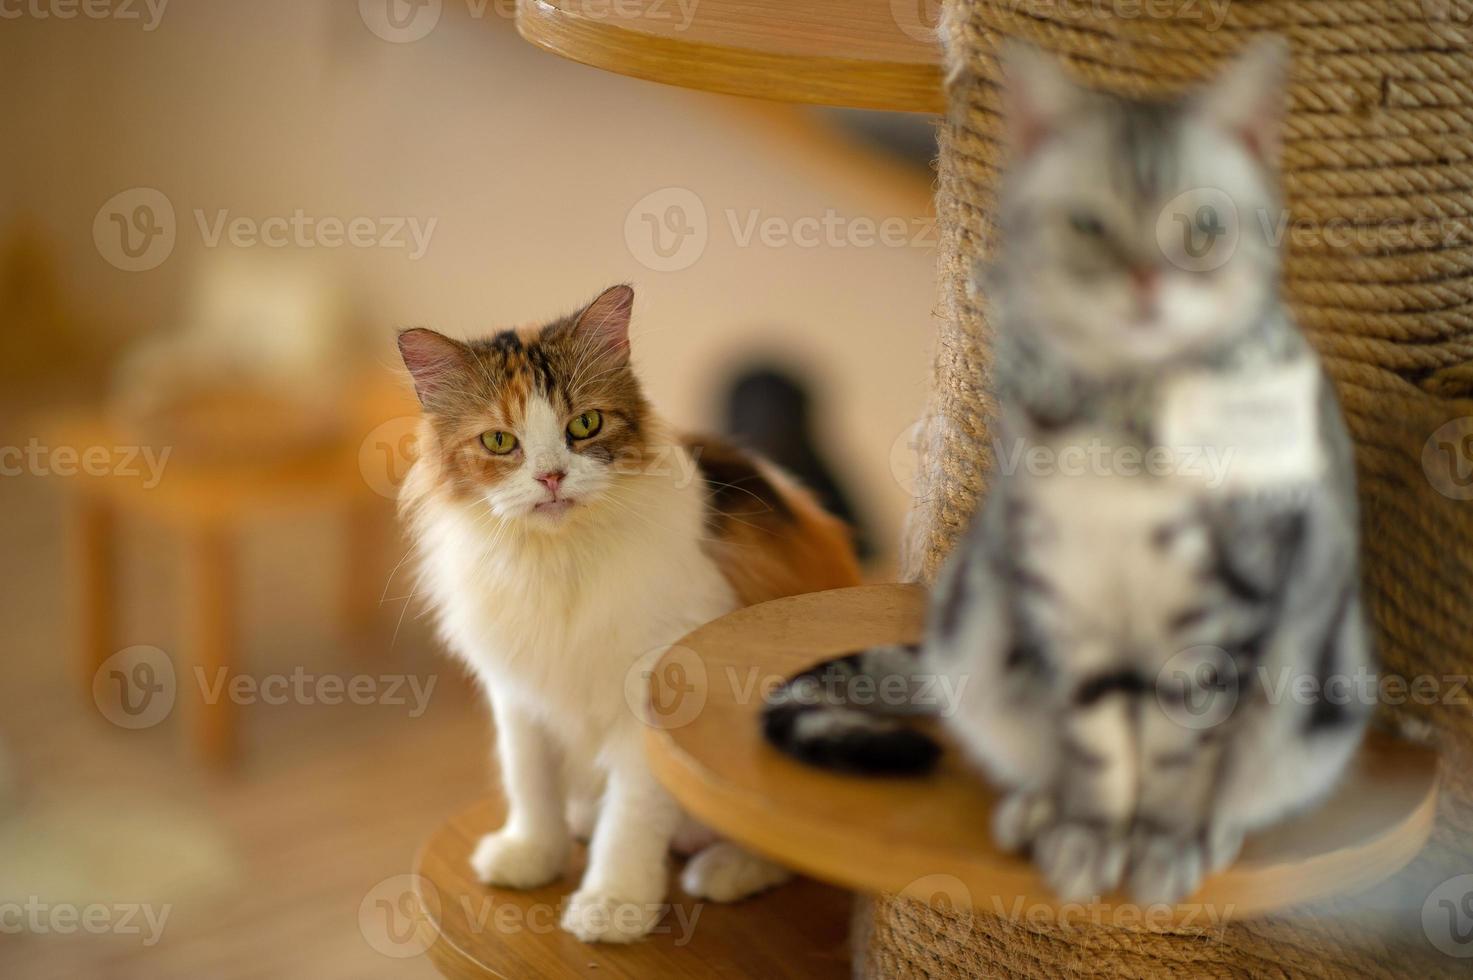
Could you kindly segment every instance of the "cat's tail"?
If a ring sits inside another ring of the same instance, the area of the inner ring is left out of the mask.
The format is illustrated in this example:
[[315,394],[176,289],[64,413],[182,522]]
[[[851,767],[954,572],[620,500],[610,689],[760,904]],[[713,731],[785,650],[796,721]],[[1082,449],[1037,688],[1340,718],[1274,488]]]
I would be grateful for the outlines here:
[[920,774],[931,770],[942,752],[936,741],[907,724],[906,717],[932,713],[925,701],[917,647],[887,644],[826,661],[787,680],[768,696],[763,713],[764,737],[778,749],[799,760],[823,768],[870,775]]

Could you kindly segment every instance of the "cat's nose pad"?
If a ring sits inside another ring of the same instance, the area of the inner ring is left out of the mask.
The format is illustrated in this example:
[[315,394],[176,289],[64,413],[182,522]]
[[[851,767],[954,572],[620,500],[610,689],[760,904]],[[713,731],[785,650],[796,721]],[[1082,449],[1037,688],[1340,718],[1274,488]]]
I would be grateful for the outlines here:
[[538,474],[533,478],[538,482],[542,484],[552,493],[556,494],[560,484],[567,474],[563,471],[547,471]]
[[1130,268],[1130,277],[1142,320],[1154,317],[1157,305],[1161,275],[1160,270],[1154,266],[1139,266]]

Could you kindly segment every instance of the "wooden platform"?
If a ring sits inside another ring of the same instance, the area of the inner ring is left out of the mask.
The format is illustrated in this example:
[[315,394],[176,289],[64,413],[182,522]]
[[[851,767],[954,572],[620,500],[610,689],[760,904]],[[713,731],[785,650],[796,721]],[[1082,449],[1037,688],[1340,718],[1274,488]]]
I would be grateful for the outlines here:
[[[874,892],[903,893],[926,899],[943,892],[952,904],[990,910],[1057,905],[1028,861],[999,851],[991,842],[989,816],[996,796],[950,746],[937,773],[920,779],[850,777],[822,771],[783,757],[762,740],[758,720],[763,691],[793,673],[828,657],[878,643],[914,641],[921,635],[924,594],[912,586],[878,585],[800,596],[749,607],[706,625],[671,649],[653,671],[649,751],[661,779],[690,811],[725,834],[826,881]],[[1431,751],[1373,734],[1333,798],[1313,811],[1250,839],[1238,864],[1206,881],[1204,887],[1173,913],[1182,922],[1212,908],[1237,918],[1371,885],[1403,867],[1427,840],[1435,810],[1437,761]]]
[[686,897],[672,882],[671,907],[648,940],[626,946],[584,944],[558,928],[563,903],[577,886],[585,857],[580,846],[569,874],[548,887],[524,892],[492,888],[474,881],[467,860],[478,838],[502,824],[502,805],[486,800],[448,821],[425,844],[416,864],[420,910],[420,945],[441,973],[451,978],[555,978],[581,976],[605,980],[662,980],[666,978],[771,978],[775,980],[838,980],[849,976],[847,930],[853,897],[847,892],[803,878],[762,895],[727,906]]
[[862,108],[933,112],[942,111],[940,48],[933,31],[940,4],[921,0],[536,0],[517,0],[517,29],[530,42],[569,59],[617,73],[684,87],[759,98]]

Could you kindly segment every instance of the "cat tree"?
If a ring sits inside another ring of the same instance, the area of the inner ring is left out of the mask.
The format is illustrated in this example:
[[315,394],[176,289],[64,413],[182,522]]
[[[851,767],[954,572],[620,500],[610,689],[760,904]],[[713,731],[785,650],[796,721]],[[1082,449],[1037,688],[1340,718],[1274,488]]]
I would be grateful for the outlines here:
[[[998,157],[996,43],[1017,36],[1065,58],[1079,78],[1101,87],[1134,95],[1176,91],[1205,76],[1253,34],[1272,31],[1289,39],[1295,52],[1283,168],[1291,213],[1310,230],[1288,237],[1286,294],[1336,383],[1356,442],[1365,529],[1367,598],[1388,673],[1437,678],[1438,703],[1386,705],[1388,721],[1424,731],[1443,760],[1441,796],[1431,791],[1429,754],[1377,736],[1370,756],[1391,745],[1385,782],[1355,785],[1317,820],[1386,800],[1396,772],[1424,767],[1428,783],[1380,833],[1401,836],[1384,870],[1400,867],[1431,831],[1426,849],[1368,900],[1362,861],[1343,862],[1338,886],[1282,896],[1291,906],[1215,928],[1066,923],[887,894],[861,906],[854,925],[857,967],[872,977],[1171,975],[1186,971],[1217,976],[1454,976],[1468,963],[1439,952],[1421,916],[1441,882],[1473,870],[1473,715],[1456,682],[1473,660],[1466,620],[1473,603],[1473,487],[1460,487],[1459,449],[1473,444],[1473,110],[1473,9],[1463,0],[1232,0],[1230,4],[1060,0],[945,0],[942,27],[961,62],[943,101],[939,50],[915,0],[705,0],[684,28],[659,13],[662,0],[627,0],[611,15],[592,16],[578,0],[519,0],[518,27],[529,40],[572,59],[639,77],[736,94],[903,110],[949,107],[941,132],[938,194],[940,325],[918,500],[905,543],[907,575],[922,584],[932,579],[987,487],[989,328],[966,287],[969,266],[992,247],[991,198]],[[813,807],[833,815],[832,800],[817,799],[805,816],[774,788],[788,762],[702,736],[721,711],[756,713],[745,705],[708,702],[697,723],[656,729],[650,745],[658,771],[682,801],[717,826],[846,884],[894,893],[897,854],[915,850],[893,834],[824,867],[788,831],[812,832]],[[912,637],[919,631],[920,590],[894,585],[782,601],[727,616],[688,638],[683,647],[710,665],[742,658],[776,670],[807,665],[828,652],[811,627],[830,616],[832,632],[849,645]],[[1029,898],[1027,882],[1000,877],[1010,866],[957,859],[954,874],[1001,895],[1001,881]],[[1288,882],[1307,873],[1302,854],[1286,853],[1277,868]],[[846,796],[845,822],[859,821],[863,801]],[[943,874],[932,854],[913,867]],[[721,719],[728,734],[742,721],[733,714]],[[887,789],[867,801],[883,807]]]

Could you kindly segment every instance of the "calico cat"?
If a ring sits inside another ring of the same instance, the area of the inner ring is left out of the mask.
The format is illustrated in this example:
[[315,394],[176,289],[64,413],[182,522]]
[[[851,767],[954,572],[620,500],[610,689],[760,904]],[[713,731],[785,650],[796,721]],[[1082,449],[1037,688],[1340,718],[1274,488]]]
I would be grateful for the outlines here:
[[958,696],[941,708],[948,730],[1003,791],[992,828],[1001,847],[1029,851],[1051,888],[1064,900],[1091,899],[1124,885],[1139,902],[1175,902],[1235,857],[1246,834],[1323,798],[1359,744],[1372,704],[1348,695],[1347,681],[1370,674],[1373,657],[1360,603],[1353,453],[1332,388],[1279,297],[1280,259],[1265,231],[1280,210],[1275,161],[1287,58],[1283,44],[1257,43],[1208,88],[1179,102],[1143,103],[1084,90],[1033,49],[1013,48],[1004,57],[1010,159],[999,192],[1000,251],[976,276],[995,326],[996,463],[993,486],[934,586],[920,661],[893,647],[867,651],[817,667],[774,694],[764,716],[768,739],[797,757],[854,771],[924,770],[938,751],[924,736],[845,697],[849,679],[939,675]]
[[628,336],[634,292],[615,285],[574,316],[466,343],[421,328],[402,332],[398,344],[422,406],[420,451],[402,490],[402,504],[417,547],[422,580],[446,643],[484,684],[492,705],[508,820],[478,843],[470,862],[480,881],[515,888],[543,886],[563,873],[572,834],[592,834],[588,870],[563,911],[562,927],[586,941],[628,942],[646,934],[660,916],[667,889],[666,855],[673,843],[697,852],[684,869],[682,885],[693,896],[728,902],[782,882],[788,872],[711,835],[685,817],[644,762],[642,722],[626,701],[626,684],[647,655],[738,606],[784,595],[855,584],[860,578],[846,528],[819,509],[807,493],[766,463],[713,440],[681,439],[652,412],[630,361]]

